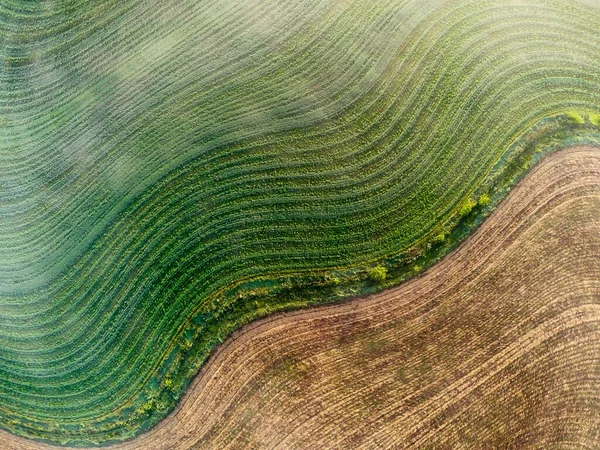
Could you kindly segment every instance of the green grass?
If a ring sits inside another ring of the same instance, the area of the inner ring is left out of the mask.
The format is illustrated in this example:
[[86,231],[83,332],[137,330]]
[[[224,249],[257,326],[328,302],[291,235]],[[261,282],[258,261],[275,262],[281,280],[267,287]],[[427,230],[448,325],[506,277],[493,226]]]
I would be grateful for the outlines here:
[[[597,141],[598,126],[591,115],[600,110],[600,9],[575,1],[514,1],[509,8],[481,0],[455,1],[343,1],[213,0],[205,2],[85,1],[34,2],[11,0],[0,5],[0,374],[0,427],[21,435],[67,444],[103,443],[128,438],[153,425],[170,410],[212,349],[241,324],[279,310],[338,300],[398,283],[425,269],[460,242],[505,194],[508,187],[544,153],[571,143]],[[385,266],[386,277],[379,285],[368,280],[367,267]]]

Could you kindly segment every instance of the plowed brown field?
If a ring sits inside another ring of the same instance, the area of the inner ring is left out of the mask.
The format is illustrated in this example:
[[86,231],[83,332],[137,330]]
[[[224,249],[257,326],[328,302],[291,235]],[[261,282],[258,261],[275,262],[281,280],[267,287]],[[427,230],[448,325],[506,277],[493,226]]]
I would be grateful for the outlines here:
[[[548,157],[521,182],[482,227],[457,250],[419,278],[379,294],[341,304],[273,316],[241,329],[218,350],[201,372],[174,413],[149,432],[133,440],[110,448],[128,449],[327,448],[503,449],[600,448],[600,149],[579,146]],[[0,448],[8,450],[56,448],[0,433]]]

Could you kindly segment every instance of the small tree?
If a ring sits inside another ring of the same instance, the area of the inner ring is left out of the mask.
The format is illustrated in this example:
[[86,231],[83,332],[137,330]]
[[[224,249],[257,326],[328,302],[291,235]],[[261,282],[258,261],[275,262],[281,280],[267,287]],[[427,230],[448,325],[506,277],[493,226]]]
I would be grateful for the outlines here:
[[377,266],[369,269],[367,273],[369,279],[374,282],[376,283],[380,283],[384,281],[386,279],[387,275],[387,270],[384,266],[380,265]]

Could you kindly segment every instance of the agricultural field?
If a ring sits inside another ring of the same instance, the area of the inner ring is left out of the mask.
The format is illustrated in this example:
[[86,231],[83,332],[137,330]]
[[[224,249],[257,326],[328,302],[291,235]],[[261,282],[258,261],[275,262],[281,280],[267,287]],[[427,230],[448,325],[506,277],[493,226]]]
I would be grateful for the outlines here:
[[[451,255],[418,278],[396,288],[345,303],[274,315],[242,328],[212,356],[174,413],[150,432],[127,443],[109,447],[114,450],[232,448],[596,448],[600,429],[600,386],[597,379],[600,356],[600,147],[564,150],[547,158],[517,188],[479,230]],[[6,436],[8,450],[58,449]]]
[[492,448],[591,448],[600,445],[598,310],[600,242],[600,4],[595,0],[148,0],[48,1],[0,0],[0,430],[0,450],[110,445],[120,448]]

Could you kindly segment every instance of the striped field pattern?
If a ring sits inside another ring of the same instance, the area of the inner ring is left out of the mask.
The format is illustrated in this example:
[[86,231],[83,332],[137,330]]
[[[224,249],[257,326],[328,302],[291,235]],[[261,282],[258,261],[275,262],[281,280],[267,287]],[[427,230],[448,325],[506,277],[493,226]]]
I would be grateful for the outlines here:
[[[596,448],[599,441],[600,287],[600,148],[573,148],[550,156],[528,176],[486,222],[465,244],[422,276],[396,288],[341,304],[270,316],[243,328],[224,344],[207,363],[174,413],[152,430],[128,442],[108,447],[112,450],[132,450],[364,448],[441,449],[501,449]],[[58,450],[1,432],[0,439],[5,450]]]
[[[546,152],[572,144],[600,142],[600,5],[594,0],[203,0],[191,1],[153,0],[48,1],[0,0],[0,427],[17,434],[58,443],[87,445],[126,439],[152,426],[168,413],[214,347],[242,324],[272,312],[376,289],[365,280],[365,268],[381,263],[403,280],[406,261],[430,248],[435,236],[448,235],[446,252],[462,234],[452,235],[464,205],[487,192],[492,199],[489,209],[506,194],[498,180],[513,180]],[[291,291],[307,284],[314,297],[271,294]]]

